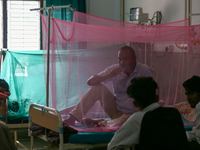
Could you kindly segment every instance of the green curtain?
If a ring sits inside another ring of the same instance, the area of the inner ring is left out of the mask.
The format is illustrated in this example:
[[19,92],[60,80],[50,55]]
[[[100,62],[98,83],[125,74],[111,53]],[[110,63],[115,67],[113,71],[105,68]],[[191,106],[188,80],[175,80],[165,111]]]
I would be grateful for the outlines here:
[[[46,0],[46,7],[51,7],[52,5],[55,6],[60,6],[72,4],[72,8],[76,10],[77,11],[83,12],[86,13],[86,1],[84,0]],[[52,17],[63,20],[72,21],[73,11],[72,11],[68,8],[64,8],[60,9],[54,9],[54,16]]]

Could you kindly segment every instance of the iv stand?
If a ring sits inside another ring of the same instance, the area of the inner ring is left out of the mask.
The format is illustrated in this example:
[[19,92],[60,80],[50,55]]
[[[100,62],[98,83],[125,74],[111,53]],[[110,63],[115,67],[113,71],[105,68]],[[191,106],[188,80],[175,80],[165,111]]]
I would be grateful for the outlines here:
[[48,28],[47,34],[48,32],[47,43],[47,69],[46,80],[47,78],[46,83],[46,105],[48,108],[49,104],[49,57],[50,53],[49,55],[50,49],[50,16],[51,18],[50,12],[51,10],[59,8],[71,8],[69,9],[73,10],[72,7],[71,3],[70,5],[58,6],[46,7],[40,8],[30,9],[30,11],[34,11],[39,10],[39,11],[43,10],[47,10],[48,12],[48,23],[47,30]]

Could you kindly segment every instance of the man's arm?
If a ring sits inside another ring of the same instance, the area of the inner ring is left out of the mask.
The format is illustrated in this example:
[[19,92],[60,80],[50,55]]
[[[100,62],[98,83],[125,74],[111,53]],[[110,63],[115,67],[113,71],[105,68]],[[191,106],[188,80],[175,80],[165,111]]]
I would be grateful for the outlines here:
[[89,78],[87,82],[87,83],[89,86],[93,86],[102,82],[109,78],[109,74],[107,74],[102,76],[98,75],[94,75]]
[[116,76],[124,70],[120,67],[117,68],[113,68],[108,74],[104,75],[94,75],[89,78],[87,82],[87,83],[89,86],[93,86],[102,82],[110,78],[112,78]]
[[193,141],[191,140],[196,140],[196,132],[195,134],[196,130],[196,127],[193,127],[192,131],[186,131],[186,135],[189,142]]
[[153,71],[150,67],[146,72],[145,77],[153,77]]

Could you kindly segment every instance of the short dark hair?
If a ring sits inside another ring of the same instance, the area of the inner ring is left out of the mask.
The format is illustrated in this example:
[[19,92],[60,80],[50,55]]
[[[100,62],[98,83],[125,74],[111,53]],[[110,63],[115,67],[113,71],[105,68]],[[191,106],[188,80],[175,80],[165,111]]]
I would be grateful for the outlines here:
[[7,82],[3,79],[0,79],[0,87],[5,88],[9,93],[9,86]]
[[158,87],[157,83],[154,81],[152,77],[136,77],[138,78],[133,78],[131,81],[131,83],[127,89],[127,93],[130,97],[134,98],[134,99],[137,103],[137,104],[143,108],[144,108],[153,103],[156,102],[156,90]]
[[187,80],[182,84],[184,88],[194,92],[200,92],[200,77],[195,75],[193,76],[189,79]]
[[121,47],[120,51],[129,50],[133,55],[134,57],[135,55],[135,51],[132,47],[128,46],[125,46]]

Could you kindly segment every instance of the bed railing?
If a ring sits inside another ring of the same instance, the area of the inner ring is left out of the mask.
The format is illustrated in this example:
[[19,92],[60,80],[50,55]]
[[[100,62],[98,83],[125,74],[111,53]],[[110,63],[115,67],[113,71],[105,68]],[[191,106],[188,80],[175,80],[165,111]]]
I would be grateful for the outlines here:
[[[63,136],[63,128],[62,119],[60,114],[58,110],[52,108],[37,104],[31,104],[30,108],[29,109],[29,127],[34,123],[41,126],[51,130],[59,133],[60,140],[59,149],[62,150],[63,148],[64,143]],[[32,135],[31,138],[31,150],[34,148],[34,140]],[[29,135],[31,135],[30,132],[30,128],[29,131]]]
[[[61,116],[58,110],[46,106],[35,104],[31,104],[30,108],[29,109],[29,127],[34,123],[45,128],[47,128],[51,130],[59,133],[60,141],[59,146],[59,150],[68,149],[81,149],[88,150],[93,148],[102,147],[106,147],[107,145],[107,143],[88,144],[86,143],[80,144],[82,143],[64,143],[63,130],[63,125]],[[31,150],[33,150],[34,146],[34,137],[32,136],[31,135],[31,132],[29,128],[29,135],[31,138]],[[38,137],[46,141],[47,141],[45,135],[40,135],[36,137]],[[48,147],[51,148],[53,147]]]

